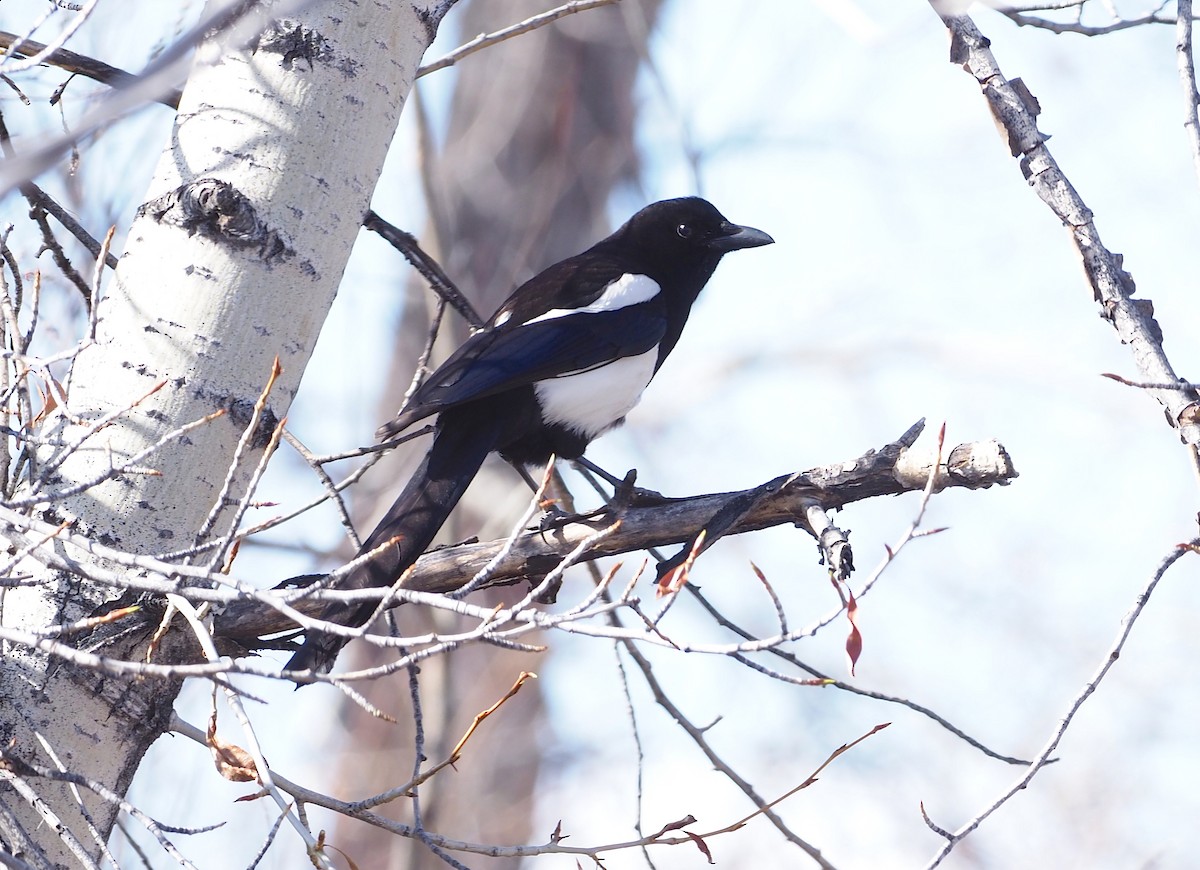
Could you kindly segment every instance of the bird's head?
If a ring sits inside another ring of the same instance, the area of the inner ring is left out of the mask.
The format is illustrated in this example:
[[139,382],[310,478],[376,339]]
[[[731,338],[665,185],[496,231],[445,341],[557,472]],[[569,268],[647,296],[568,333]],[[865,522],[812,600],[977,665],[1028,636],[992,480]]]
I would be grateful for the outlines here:
[[665,263],[708,262],[714,264],[724,254],[734,250],[772,244],[774,240],[766,233],[754,228],[733,223],[724,217],[710,202],[698,197],[686,197],[656,202],[637,212],[612,238],[618,238],[652,261]]

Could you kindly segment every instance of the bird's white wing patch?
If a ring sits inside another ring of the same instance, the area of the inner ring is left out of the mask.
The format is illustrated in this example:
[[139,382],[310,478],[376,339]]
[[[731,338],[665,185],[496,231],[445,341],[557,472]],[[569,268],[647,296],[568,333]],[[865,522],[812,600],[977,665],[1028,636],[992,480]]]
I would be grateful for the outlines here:
[[626,273],[608,285],[594,301],[584,307],[572,309],[553,309],[525,322],[530,324],[576,314],[593,313],[616,310],[652,299],[661,291],[659,284],[649,277],[641,274]]
[[544,420],[549,423],[562,425],[592,439],[621,422],[637,403],[654,374],[658,351],[656,347],[640,355],[622,358],[592,369],[536,382],[535,387]]

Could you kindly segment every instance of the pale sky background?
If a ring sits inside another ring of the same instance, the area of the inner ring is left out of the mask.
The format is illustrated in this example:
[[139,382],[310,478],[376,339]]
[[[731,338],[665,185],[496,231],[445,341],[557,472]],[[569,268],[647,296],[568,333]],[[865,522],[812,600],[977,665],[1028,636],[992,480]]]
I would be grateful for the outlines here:
[[[770,231],[778,244],[727,258],[706,290],[678,349],[624,429],[597,442],[588,455],[609,469],[640,468],[640,482],[671,495],[745,488],[785,472],[848,459],[891,441],[919,418],[948,423],[948,443],[995,437],[1007,447],[1021,476],[1010,488],[937,495],[926,522],[950,531],[912,544],[860,606],[865,645],[855,684],[923,703],[1001,753],[1033,757],[1106,652],[1137,593],[1172,545],[1195,536],[1198,488],[1178,440],[1152,399],[1100,377],[1106,371],[1137,377],[1128,352],[1099,316],[1066,233],[1025,182],[995,128],[974,79],[948,62],[948,35],[924,0],[677,2],[669,6],[651,48],[659,78],[642,82],[643,190],[613,202],[614,223],[650,200],[697,192],[680,140],[682,123],[703,155],[700,190],[733,220]],[[1194,867],[1200,815],[1200,686],[1194,678],[1200,570],[1185,557],[1158,589],[1116,668],[1079,715],[1051,767],[965,841],[943,867]],[[727,661],[653,651],[656,673],[694,722],[723,721],[708,733],[724,756],[767,797],[792,789],[837,747],[885,720],[894,723],[827,769],[818,783],[780,806],[788,823],[840,869],[922,867],[940,845],[920,820],[920,801],[941,827],[954,828],[984,808],[1019,775],[906,709],[836,692],[778,684]],[[1155,309],[1177,372],[1200,379],[1200,297],[1195,287],[1200,190],[1187,153],[1171,26],[1146,27],[1093,39],[1017,28],[986,9],[973,10],[1007,77],[1021,77],[1039,100],[1051,150]],[[547,835],[560,817],[575,843],[615,842],[632,836],[633,747],[610,644],[554,637],[555,655],[539,673],[552,713],[551,755],[562,769],[545,775],[540,830]],[[293,429],[318,452],[364,443],[378,422],[372,373],[384,359],[402,262],[375,239],[361,241],[290,419]],[[228,805],[247,788],[218,780],[202,748],[165,737],[144,764],[131,799],[172,825],[231,824],[182,844],[204,869],[246,866],[275,812],[265,803]],[[763,568],[798,625],[827,613],[837,602],[809,538],[795,529],[726,540],[702,559],[692,577],[739,621],[769,632],[773,613],[750,579],[748,559]],[[648,828],[693,813],[704,830],[732,822],[752,808],[637,690],[646,752]],[[332,690],[274,691],[253,682],[272,707],[252,709],[270,761],[288,778],[318,786],[335,724],[320,717]],[[853,505],[835,519],[850,530],[862,581],[912,517],[917,496]],[[710,842],[718,868],[812,866],[763,820]],[[390,220],[413,229],[423,225],[406,122],[374,203]],[[138,45],[154,43],[160,5],[144,1],[102,7],[75,49],[119,61],[105,16],[146,20]],[[87,159],[127,153],[131,134],[158,143],[172,122],[169,110],[154,107],[113,129]],[[846,678],[841,621],[794,650],[812,665]],[[128,219],[159,154],[152,143],[146,163],[114,172],[105,183]],[[314,488],[284,459],[263,488],[264,498],[300,501]],[[238,569],[267,583],[305,568],[274,553],[246,553]],[[726,639],[682,600],[667,627],[691,641]],[[302,867],[296,839],[284,833],[261,867]],[[19,30],[37,0],[0,0],[0,29]],[[660,870],[707,866],[696,850],[655,849]],[[202,725],[208,689],[185,690],[180,715]],[[608,857],[610,870],[645,866],[633,850]],[[432,55],[457,44],[453,12]],[[336,525],[315,521],[303,534],[335,541]],[[18,222],[24,205],[9,197],[0,219]],[[573,868],[573,858],[533,860],[529,867]]]

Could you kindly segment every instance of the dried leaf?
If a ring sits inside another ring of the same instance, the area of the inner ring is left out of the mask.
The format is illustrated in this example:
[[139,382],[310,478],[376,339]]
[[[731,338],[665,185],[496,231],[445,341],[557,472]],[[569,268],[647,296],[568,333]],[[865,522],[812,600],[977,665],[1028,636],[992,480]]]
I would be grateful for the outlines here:
[[57,396],[65,392],[59,382],[49,375],[42,375],[51,381],[57,389],[51,390],[43,388],[41,382],[35,385],[42,405],[41,409],[35,416],[32,422],[33,427],[38,425],[58,407],[58,401]]
[[687,835],[697,846],[707,858],[710,864],[716,863],[704,839],[698,835],[687,831],[682,832]]
[[[217,720],[215,710],[209,719],[206,740],[212,754],[217,771],[226,779],[237,782],[249,782],[258,780],[257,769],[253,758],[247,751],[236,745],[221,740],[216,736]],[[260,795],[239,798],[239,800],[257,799]]]
[[680,830],[685,827],[696,822],[696,818],[693,815],[690,814],[680,819],[666,824],[657,832],[650,837],[650,839],[655,839],[670,831]]
[[850,631],[846,641],[846,650],[851,675],[855,675],[855,667],[863,649],[863,639],[856,622],[857,612],[857,603],[851,591],[847,588],[847,602],[846,607],[847,617],[850,624]]
[[695,538],[691,548],[682,564],[664,573],[657,581],[656,597],[663,597],[667,595],[676,593],[685,586],[688,581],[691,568],[704,548],[707,535],[707,529],[701,529]]
[[360,870],[359,866],[345,851],[331,845],[327,845],[326,847],[336,852],[344,858],[347,863],[349,870]]

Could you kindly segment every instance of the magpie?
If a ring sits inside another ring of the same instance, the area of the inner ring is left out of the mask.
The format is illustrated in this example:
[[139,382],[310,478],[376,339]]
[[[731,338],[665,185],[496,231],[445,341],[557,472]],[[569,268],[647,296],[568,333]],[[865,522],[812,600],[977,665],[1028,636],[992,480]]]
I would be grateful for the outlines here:
[[[679,339],[694,302],[726,252],[771,244],[773,239],[763,231],[729,222],[712,204],[696,196],[653,202],[592,248],[551,266],[516,289],[491,318],[421,384],[395,418],[378,429],[376,438],[389,439],[419,421],[437,415],[432,445],[408,484],[359,550],[359,557],[388,545],[335,584],[340,590],[391,586],[426,549],[492,451],[519,467],[546,464],[550,458],[579,459],[594,438],[622,423]],[[286,666],[290,670],[328,671],[348,638],[312,630]],[[321,618],[343,625],[360,627],[370,619],[377,605],[328,603]]]

